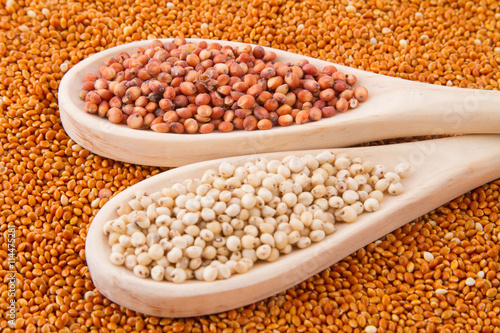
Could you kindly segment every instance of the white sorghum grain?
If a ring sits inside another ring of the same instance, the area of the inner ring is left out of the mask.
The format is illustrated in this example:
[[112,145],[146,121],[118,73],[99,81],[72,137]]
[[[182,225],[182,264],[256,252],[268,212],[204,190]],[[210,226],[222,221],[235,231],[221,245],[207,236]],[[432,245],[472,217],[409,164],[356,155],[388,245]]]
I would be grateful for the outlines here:
[[137,247],[144,245],[146,242],[146,237],[144,234],[144,233],[138,231],[132,234],[131,237],[130,241],[132,246]]
[[152,261],[153,260],[150,256],[148,252],[143,252],[137,255],[137,263],[140,265],[148,266]]
[[410,164],[406,163],[403,162],[395,166],[394,170],[399,176],[403,178],[408,177],[411,171],[411,167]]
[[340,156],[338,157],[337,157],[334,163],[335,168],[339,170],[347,169],[351,164],[351,160],[346,156]]
[[178,268],[176,268],[172,270],[169,275],[172,280],[172,282],[177,283],[183,283],[186,279],[187,277],[186,272],[184,269]]
[[312,242],[318,242],[322,241],[325,237],[326,235],[325,231],[321,230],[315,230],[310,233],[309,238],[310,238]]
[[369,193],[369,197],[374,198],[380,203],[381,203],[384,196],[383,192],[378,190],[375,190]]
[[[189,179],[149,195],[143,191],[138,192],[129,200],[117,208],[118,218],[105,223],[103,229],[112,250],[110,261],[116,265],[123,265],[142,278],[150,276],[153,280],[180,283],[192,278],[207,281],[229,278],[233,274],[246,273],[258,260],[273,261],[297,248],[305,248],[335,232],[335,222],[354,222],[362,212],[372,212],[378,209],[386,193],[396,195],[402,192],[401,178],[408,176],[409,166],[402,163],[392,172],[386,166],[344,155],[337,156],[329,151],[318,154],[299,157],[290,155],[280,160],[261,159],[238,166],[225,162],[220,164],[218,170],[207,170],[200,179]],[[430,253],[423,253],[426,260]]]
[[311,243],[311,239],[308,237],[300,237],[296,244],[298,248],[304,248],[308,247]]
[[167,255],[167,259],[172,263],[178,263],[182,259],[183,253],[181,249],[177,247],[173,247],[172,249],[168,251]]
[[373,198],[367,198],[363,203],[364,209],[368,212],[372,212],[376,211],[379,207],[379,203],[377,199]]
[[139,277],[141,278],[145,278],[149,276],[150,272],[149,268],[143,265],[137,264],[133,269],[134,274]]
[[155,265],[151,270],[150,275],[151,273],[151,278],[156,281],[162,281],[164,278],[165,271],[165,267],[159,265]]
[[125,258],[123,254],[121,253],[116,252],[112,252],[110,255],[110,261],[115,265],[123,265],[125,262]]
[[151,259],[154,260],[158,260],[162,258],[164,254],[164,250],[162,246],[159,244],[155,244],[149,247],[148,253]]
[[388,179],[382,178],[383,179],[379,179],[375,184],[375,190],[377,190],[383,192],[388,189],[391,184],[391,183]]
[[351,223],[355,221],[357,219],[358,215],[358,214],[354,208],[350,206],[346,206],[342,208],[339,214],[339,215],[342,219],[344,222]]
[[126,267],[131,270],[137,265],[136,255],[132,254],[127,256],[126,255],[125,262],[125,267]]
[[217,273],[217,278],[220,279],[226,279],[230,277],[231,275],[231,269],[226,264],[216,265]]
[[403,190],[403,186],[401,182],[394,182],[390,184],[387,190],[388,193],[392,195],[397,195],[401,194]]
[[377,178],[382,178],[387,171],[387,168],[383,165],[375,165],[372,170],[371,173],[373,176],[379,177]]
[[397,173],[393,172],[387,172],[384,174],[384,178],[390,181],[391,183],[396,182],[400,182],[401,180],[401,178]]
[[203,280],[207,281],[208,282],[214,281],[217,279],[218,271],[216,267],[212,266],[207,266],[203,271]]

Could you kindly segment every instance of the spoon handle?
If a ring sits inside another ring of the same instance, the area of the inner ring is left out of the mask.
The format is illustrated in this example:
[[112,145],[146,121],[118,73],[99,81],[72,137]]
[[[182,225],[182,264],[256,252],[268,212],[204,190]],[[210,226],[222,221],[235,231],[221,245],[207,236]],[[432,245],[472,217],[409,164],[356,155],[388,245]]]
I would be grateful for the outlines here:
[[500,133],[500,92],[475,89],[469,89],[453,87],[447,87],[413,82],[397,79],[397,82],[388,77],[384,77],[378,84],[372,87],[374,104],[380,105],[385,100],[385,110],[381,110],[387,120],[399,129],[385,129],[389,132],[393,130],[399,131],[399,134],[411,136],[426,135],[454,134],[491,133]]

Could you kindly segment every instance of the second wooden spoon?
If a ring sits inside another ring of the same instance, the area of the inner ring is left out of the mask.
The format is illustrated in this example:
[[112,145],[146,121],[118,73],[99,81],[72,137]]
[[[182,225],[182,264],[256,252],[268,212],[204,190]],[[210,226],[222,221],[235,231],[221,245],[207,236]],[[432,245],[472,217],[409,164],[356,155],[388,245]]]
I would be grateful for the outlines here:
[[[120,203],[131,199],[134,193],[141,191],[152,193],[186,179],[199,178],[206,169],[217,169],[222,160],[207,161],[170,170],[141,182],[120,193],[106,204],[93,219],[86,241],[86,258],[93,282],[100,292],[111,300],[132,310],[160,317],[183,317],[209,314],[236,308],[266,298],[295,285],[326,268],[369,243],[441,205],[467,191],[500,177],[500,136],[473,135],[412,143],[359,148],[333,149],[337,153],[345,153],[352,157],[359,157],[386,165],[390,169],[402,161],[410,162],[414,171],[403,180],[404,192],[398,196],[387,196],[383,201],[379,210],[373,213],[363,213],[355,223],[336,223],[336,231],[321,242],[280,257],[275,263],[258,263],[247,273],[212,282],[188,281],[182,284],[138,278],[129,270],[121,266],[115,266],[109,261],[110,247],[103,232],[103,226],[108,220],[117,219],[116,210]],[[242,165],[247,161],[254,161],[258,156],[270,159],[280,159],[293,152],[276,153],[234,157],[225,159],[237,165]],[[293,151],[297,157],[318,151]]]

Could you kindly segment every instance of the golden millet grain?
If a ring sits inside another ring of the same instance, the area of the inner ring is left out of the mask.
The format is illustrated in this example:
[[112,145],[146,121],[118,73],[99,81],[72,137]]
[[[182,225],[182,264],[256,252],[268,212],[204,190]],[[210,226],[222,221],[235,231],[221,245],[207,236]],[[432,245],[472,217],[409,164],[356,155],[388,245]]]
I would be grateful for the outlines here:
[[[178,36],[239,41],[278,48],[382,74],[434,84],[483,89],[498,89],[500,82],[500,6],[493,0],[447,2],[439,0],[405,2],[401,1],[371,0],[362,2],[338,1],[233,0],[109,1],[57,1],[43,2],[6,0],[0,7],[0,255],[2,261],[0,276],[5,282],[10,269],[8,255],[9,230],[15,229],[16,254],[14,266],[16,274],[15,299],[17,310],[14,325],[9,326],[9,291],[7,282],[0,287],[0,329],[4,332],[359,332],[376,330],[380,332],[500,332],[499,200],[499,179],[465,194],[357,251],[347,258],[285,292],[248,306],[214,315],[187,319],[156,318],[133,312],[111,302],[101,295],[92,283],[85,262],[85,238],[90,221],[111,195],[163,170],[158,168],[126,164],[99,157],[75,143],[66,135],[59,119],[57,89],[64,72],[89,55],[117,45],[137,40]],[[433,254],[428,262],[423,253]]]

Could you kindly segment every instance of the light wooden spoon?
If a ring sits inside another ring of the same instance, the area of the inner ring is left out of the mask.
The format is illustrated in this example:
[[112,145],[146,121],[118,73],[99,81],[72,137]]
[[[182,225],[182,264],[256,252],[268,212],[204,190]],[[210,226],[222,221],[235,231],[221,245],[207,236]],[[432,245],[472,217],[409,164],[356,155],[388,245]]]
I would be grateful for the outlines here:
[[[471,135],[410,143],[369,147],[331,149],[337,153],[345,153],[352,157],[359,157],[386,165],[390,169],[404,160],[412,165],[412,174],[403,180],[404,192],[398,196],[386,196],[379,210],[373,213],[363,213],[355,223],[337,223],[335,232],[322,241],[305,249],[295,250],[272,263],[259,263],[245,274],[232,276],[228,279],[209,282],[190,280],[183,284],[177,284],[138,278],[130,271],[122,266],[115,266],[109,262],[110,248],[102,229],[106,221],[117,218],[116,210],[120,203],[131,199],[136,190],[151,193],[184,180],[201,177],[204,170],[217,168],[222,160],[230,161],[238,165],[257,158],[280,159],[291,153],[284,152],[235,157],[198,163],[170,170],[140,182],[112,198],[99,212],[92,221],[86,240],[86,258],[93,282],[100,292],[114,302],[138,312],[161,317],[183,317],[209,314],[236,308],[266,298],[295,285],[326,268],[362,247],[428,212],[467,191],[500,177],[500,136],[490,135]],[[318,152],[323,150],[291,152],[297,156]]]
[[[341,72],[355,74],[360,84],[369,90],[369,99],[354,110],[312,123],[247,132],[242,130],[229,133],[192,134],[156,133],[152,131],[133,130],[124,125],[116,125],[96,115],[87,114],[83,110],[83,101],[78,97],[85,73],[97,73],[105,58],[115,56],[123,50],[133,54],[137,46],[147,47],[151,41],[141,41],[115,47],[91,56],[74,66],[62,79],[58,93],[61,120],[66,131],[73,140],[94,153],[117,160],[136,164],[172,167],[210,159],[247,154],[292,150],[343,147],[370,141],[401,137],[437,134],[500,133],[500,93],[496,91],[477,90],[446,87],[404,80],[363,71],[335,64]],[[331,63],[284,51],[267,48],[277,53],[277,61],[285,62],[306,59],[320,68]],[[217,41],[224,45],[244,45],[237,42]],[[197,44],[201,39],[187,39]]]

